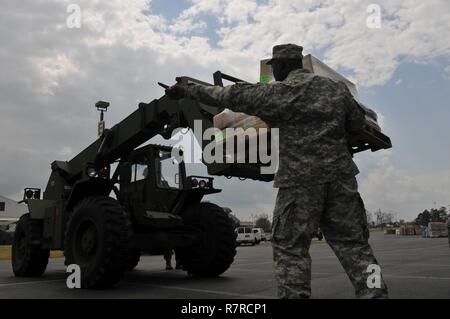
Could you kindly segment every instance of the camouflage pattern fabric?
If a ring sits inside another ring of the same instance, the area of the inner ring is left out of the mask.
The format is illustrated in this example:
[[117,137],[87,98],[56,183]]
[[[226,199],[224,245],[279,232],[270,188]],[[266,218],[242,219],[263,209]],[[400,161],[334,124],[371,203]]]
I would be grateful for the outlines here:
[[290,72],[287,78],[283,81],[266,84],[248,84],[240,83],[226,87],[212,86],[188,85],[187,94],[205,104],[227,107],[234,111],[258,116],[272,128],[279,128],[279,164],[278,171],[275,177],[274,187],[290,187],[307,184],[321,184],[340,179],[347,179],[359,173],[358,169],[353,161],[347,145],[347,134],[358,131],[363,129],[365,124],[363,112],[352,96],[345,84],[334,81],[324,77],[314,75],[307,70],[299,69]]
[[267,62],[269,64],[275,59],[303,59],[302,52],[304,47],[293,44],[280,44],[282,45],[277,45],[273,47],[272,59]]
[[381,277],[381,288],[368,288],[367,279],[370,274],[366,272],[370,264],[378,264],[368,243],[369,233],[364,205],[358,192],[356,177],[347,180],[337,181],[328,183],[290,188],[279,188],[273,219],[273,249],[279,298],[308,298],[311,293],[311,259],[309,253],[311,241],[319,226],[320,227],[328,243],[338,258],[355,288],[356,296],[362,298],[382,298],[387,297],[387,288]]

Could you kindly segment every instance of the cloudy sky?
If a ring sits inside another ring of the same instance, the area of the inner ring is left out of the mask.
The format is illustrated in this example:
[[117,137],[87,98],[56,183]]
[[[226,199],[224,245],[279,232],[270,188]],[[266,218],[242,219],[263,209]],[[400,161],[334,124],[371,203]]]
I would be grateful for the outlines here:
[[[254,82],[258,80],[260,59],[270,57],[272,45],[291,42],[303,45],[306,53],[315,55],[357,83],[362,100],[379,112],[383,129],[393,140],[393,150],[357,155],[356,159],[361,171],[359,178],[360,189],[369,211],[380,209],[396,214],[397,218],[411,219],[424,209],[436,206],[450,206],[450,21],[450,2],[445,0],[392,0],[375,3],[381,10],[381,25],[377,26],[376,11],[367,10],[376,1],[336,0],[144,0],[124,1],[3,0],[0,15],[0,194],[17,199],[25,186],[45,187],[50,170],[49,163],[56,159],[68,160],[91,142],[96,134],[97,112],[93,106],[97,100],[109,100],[112,106],[107,115],[107,125],[111,126],[135,109],[138,103],[160,97],[163,93],[156,81],[173,83],[176,76],[187,75],[211,82],[213,71],[220,70]],[[252,214],[272,213],[276,191],[270,183],[216,179],[224,191],[219,195],[211,196],[210,200],[232,208],[239,217],[250,220]],[[78,9],[81,17],[79,28],[76,21]]]

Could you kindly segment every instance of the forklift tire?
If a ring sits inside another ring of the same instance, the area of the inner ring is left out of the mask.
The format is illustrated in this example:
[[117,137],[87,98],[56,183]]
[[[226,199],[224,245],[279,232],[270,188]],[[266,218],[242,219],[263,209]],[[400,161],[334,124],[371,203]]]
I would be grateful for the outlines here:
[[41,241],[43,233],[43,221],[41,220],[31,218],[29,213],[22,215],[17,224],[12,245],[12,266],[15,276],[20,277],[40,277],[45,271],[48,263],[49,255],[49,249],[41,249]]
[[81,200],[76,206],[68,221],[65,236],[64,247],[65,265],[76,264],[81,268],[81,288],[94,289],[109,288],[118,282],[126,270],[132,250],[132,227],[128,216],[119,202],[111,198],[103,196],[93,196]]
[[318,232],[317,237],[319,241],[322,241],[323,237],[323,236],[322,232]]
[[220,275],[228,269],[234,260],[236,252],[236,234],[231,220],[226,214],[221,207],[211,203],[199,203],[199,204],[189,207],[182,216],[185,224],[196,227],[202,231],[203,235],[201,239],[191,247],[176,250],[176,253],[184,269],[191,275],[195,277],[216,277]]
[[139,250],[135,249],[133,249],[129,259],[128,260],[126,268],[126,271],[131,271],[135,269],[135,268],[138,264],[139,263],[141,254]]

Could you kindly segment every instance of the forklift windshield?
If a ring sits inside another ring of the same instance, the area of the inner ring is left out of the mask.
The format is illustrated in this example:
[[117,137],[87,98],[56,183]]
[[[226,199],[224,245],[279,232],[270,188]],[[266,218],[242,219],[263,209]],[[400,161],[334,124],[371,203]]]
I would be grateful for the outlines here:
[[148,174],[148,167],[146,163],[137,163],[132,166],[132,182],[134,182],[146,179]]
[[181,187],[179,180],[179,165],[171,155],[171,152],[166,152],[160,151],[159,156],[156,160],[156,181],[159,188],[165,188],[180,189]]

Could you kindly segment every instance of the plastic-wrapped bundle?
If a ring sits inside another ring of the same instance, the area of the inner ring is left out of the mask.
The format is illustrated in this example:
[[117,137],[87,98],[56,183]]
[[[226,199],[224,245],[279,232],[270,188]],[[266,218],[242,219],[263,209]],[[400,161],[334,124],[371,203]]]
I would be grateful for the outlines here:
[[214,127],[223,130],[227,128],[241,128],[245,129],[249,128],[253,128],[257,129],[262,128],[268,128],[268,125],[262,120],[259,117],[255,116],[248,115],[244,113],[240,113],[234,112],[226,108],[224,111],[216,115],[213,119]]
[[446,224],[441,222],[431,222],[428,224],[429,236],[433,238],[438,237],[447,237],[448,235],[448,230]]
[[[220,133],[216,134],[215,138],[216,144],[223,144],[224,151],[226,157],[232,157],[235,162],[246,162],[250,154],[258,154],[258,139],[266,139],[268,149],[270,149],[270,131],[268,125],[263,120],[256,116],[246,115],[248,114],[234,112],[226,108],[224,111],[214,116],[213,121],[214,127],[220,129]],[[243,129],[243,131],[239,131],[234,134],[227,136],[226,128],[233,129]],[[246,145],[245,144],[244,152],[240,152],[237,146],[239,141],[245,141]],[[230,139],[234,139],[234,149],[228,152],[226,145],[230,143]],[[259,150],[263,152],[268,150]]]

